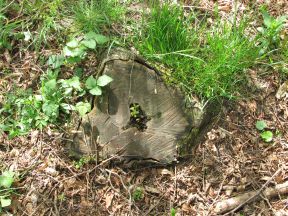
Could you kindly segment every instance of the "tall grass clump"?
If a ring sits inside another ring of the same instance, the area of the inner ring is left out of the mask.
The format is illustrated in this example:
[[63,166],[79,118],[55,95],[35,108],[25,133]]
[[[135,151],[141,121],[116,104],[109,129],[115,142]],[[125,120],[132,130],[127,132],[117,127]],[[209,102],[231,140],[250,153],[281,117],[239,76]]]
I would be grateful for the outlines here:
[[258,56],[259,50],[256,46],[255,40],[246,35],[248,24],[244,19],[236,25],[236,23],[222,22],[217,19],[215,24],[210,27],[206,21],[200,22],[197,26],[192,17],[185,16],[181,7],[165,4],[153,8],[147,25],[143,25],[143,29],[140,36],[140,41],[137,41],[139,51],[148,58],[154,60],[159,61],[171,69],[170,80],[184,88],[187,94],[194,93],[206,99],[223,97],[230,98],[238,94],[238,89],[243,83],[245,76],[244,70],[254,64],[255,60]]
[[87,0],[83,1],[78,1],[72,6],[73,18],[77,29],[83,32],[88,32],[93,31],[91,32],[101,33],[107,26],[111,27],[111,24],[116,21],[119,21],[124,12],[124,9],[117,0]]

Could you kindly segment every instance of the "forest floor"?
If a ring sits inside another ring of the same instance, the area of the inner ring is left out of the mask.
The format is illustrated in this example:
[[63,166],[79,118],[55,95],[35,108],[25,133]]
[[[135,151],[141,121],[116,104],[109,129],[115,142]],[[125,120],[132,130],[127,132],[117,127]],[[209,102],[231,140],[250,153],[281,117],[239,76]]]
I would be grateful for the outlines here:
[[[224,101],[221,118],[206,135],[206,140],[195,148],[192,155],[176,164],[165,167],[149,167],[134,169],[125,169],[113,165],[112,158],[99,164],[91,163],[80,164],[77,169],[63,146],[64,131],[49,127],[43,130],[33,130],[27,135],[9,139],[7,134],[3,133],[0,137],[0,154],[1,168],[8,168],[19,174],[18,180],[13,184],[12,204],[1,213],[5,215],[25,215],[29,216],[52,215],[179,215],[216,215],[215,206],[219,202],[246,192],[255,191],[262,192],[263,187],[274,187],[288,181],[288,93],[281,97],[276,97],[277,92],[283,81],[272,67],[263,68],[253,67],[247,70],[250,77],[247,81],[247,89],[251,96],[234,101]],[[41,50],[40,55],[28,50],[24,52],[20,50],[11,52],[7,49],[1,57],[1,63],[13,73],[0,75],[0,84],[3,91],[9,91],[12,87],[11,83],[17,83],[22,89],[32,85],[43,71],[38,63],[39,55],[47,56],[52,50]],[[243,215],[274,215],[281,216],[288,215],[288,200],[287,195],[279,195],[273,198],[268,198],[260,194],[260,200],[244,204],[228,214]],[[270,1],[270,11],[274,16],[288,14],[288,3],[284,1]],[[256,127],[256,122],[262,120],[266,122],[266,128],[273,133],[273,142],[264,142],[260,136],[260,132]],[[233,7],[230,1],[221,1],[220,10],[223,16],[229,14]],[[211,10],[215,1],[201,1],[199,8],[203,10]],[[242,7],[245,14],[245,1]],[[185,5],[190,5],[188,0]],[[96,62],[93,67],[97,66]]]

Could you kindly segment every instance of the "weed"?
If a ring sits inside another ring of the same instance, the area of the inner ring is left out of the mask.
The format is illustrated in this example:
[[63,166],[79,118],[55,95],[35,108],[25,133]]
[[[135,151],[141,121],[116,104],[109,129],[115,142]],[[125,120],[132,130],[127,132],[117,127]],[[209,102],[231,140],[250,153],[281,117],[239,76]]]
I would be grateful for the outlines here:
[[93,157],[89,156],[84,156],[80,158],[79,161],[74,161],[74,163],[73,163],[76,169],[80,169],[85,165],[91,162],[95,161],[95,159]]
[[26,18],[24,28],[28,29],[33,31],[32,36],[32,40],[35,46],[37,51],[43,45],[49,45],[48,41],[52,38],[53,33],[59,33],[61,29],[59,22],[63,13],[62,9],[64,5],[64,0],[37,0],[32,2],[30,1],[23,1],[23,14]]
[[138,201],[142,199],[143,199],[144,195],[143,193],[143,189],[140,187],[138,187],[133,191],[132,196],[133,200]]
[[261,49],[259,54],[261,55],[265,54],[265,53],[278,48],[280,44],[280,35],[281,31],[284,27],[287,18],[286,16],[282,16],[277,18],[275,18],[269,15],[265,8],[262,8],[261,10],[263,18],[263,22],[264,26],[258,28],[259,33],[260,33],[258,37],[260,42]]
[[73,11],[73,15],[76,26],[80,31],[87,32],[92,31],[97,33],[101,33],[105,28],[105,27],[110,26],[113,22],[118,21],[124,11],[120,4],[115,0],[89,0],[87,1],[77,1],[77,3],[73,5],[72,9]]
[[172,208],[170,212],[170,215],[172,216],[176,216],[176,212],[175,208]]
[[86,80],[85,86],[80,80],[79,76],[74,76],[69,79],[58,79],[58,74],[61,66],[66,64],[71,66],[84,59],[88,50],[95,49],[97,45],[102,45],[108,41],[108,39],[101,35],[91,32],[86,34],[83,39],[79,40],[74,39],[67,43],[61,55],[53,55],[49,57],[47,64],[51,67],[46,74],[41,77],[41,88],[34,93],[30,90],[22,91],[21,90],[7,94],[4,105],[0,110],[1,118],[2,122],[0,124],[1,131],[8,132],[10,138],[21,135],[27,134],[33,127],[41,130],[49,124],[56,124],[59,122],[61,113],[65,116],[73,111],[77,111],[82,117],[92,109],[90,103],[81,101],[76,104],[76,99],[85,95],[88,90],[93,95],[102,95],[102,90],[101,88],[109,84],[113,79],[106,75],[101,76],[96,79],[91,76]]
[[0,177],[0,213],[4,210],[2,209],[11,205],[11,195],[13,194],[13,190],[11,187],[15,179],[15,173],[11,171],[4,171]]

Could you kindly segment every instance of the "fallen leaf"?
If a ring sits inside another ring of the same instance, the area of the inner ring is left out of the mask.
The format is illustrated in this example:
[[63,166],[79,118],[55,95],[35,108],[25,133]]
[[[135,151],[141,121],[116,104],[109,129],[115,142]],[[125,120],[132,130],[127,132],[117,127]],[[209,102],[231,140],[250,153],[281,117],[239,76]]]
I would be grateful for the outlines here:
[[190,206],[186,203],[184,203],[181,208],[182,210],[182,211],[186,212],[190,212],[191,210]]
[[109,193],[111,194],[107,194],[105,198],[106,208],[108,209],[112,204],[113,199],[114,197],[114,193]]
[[161,172],[162,175],[168,175],[173,176],[173,172],[172,172],[167,169],[162,169]]
[[153,187],[145,186],[144,187],[145,191],[149,193],[155,194],[159,194],[162,192],[158,189]]

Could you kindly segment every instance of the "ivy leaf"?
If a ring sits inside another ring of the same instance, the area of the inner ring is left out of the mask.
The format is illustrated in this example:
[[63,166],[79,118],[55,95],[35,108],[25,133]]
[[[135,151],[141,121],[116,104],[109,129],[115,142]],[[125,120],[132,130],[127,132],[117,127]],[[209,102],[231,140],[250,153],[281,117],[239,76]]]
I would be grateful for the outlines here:
[[7,207],[11,205],[11,199],[1,198],[0,200],[1,206],[2,208]]
[[78,102],[75,107],[75,108],[79,113],[82,118],[86,113],[87,113],[91,111],[91,107],[90,103],[86,102]]
[[76,39],[72,39],[74,40],[69,41],[66,45],[71,48],[76,48],[79,44],[77,40]]
[[14,181],[14,177],[15,173],[11,171],[4,171],[0,177],[0,187],[9,188],[10,188]]
[[86,47],[91,49],[95,49],[96,48],[96,44],[95,40],[91,39],[85,39],[87,40],[83,40],[81,43]]
[[100,87],[97,86],[95,87],[94,88],[89,90],[89,93],[93,95],[98,96],[102,94],[102,91]]
[[258,121],[256,123],[256,128],[261,131],[262,130],[266,128],[267,126],[266,122],[262,120]]
[[273,139],[273,133],[270,131],[265,131],[260,134],[260,135],[262,139],[266,142],[271,142]]
[[87,89],[92,89],[97,86],[97,82],[95,78],[92,76],[91,76],[86,80],[85,85]]
[[110,77],[106,75],[103,75],[101,76],[97,79],[97,85],[102,87],[107,85],[114,80]]

